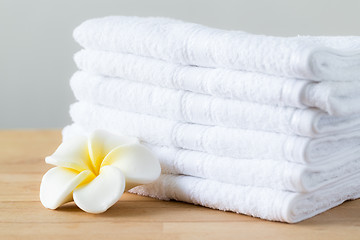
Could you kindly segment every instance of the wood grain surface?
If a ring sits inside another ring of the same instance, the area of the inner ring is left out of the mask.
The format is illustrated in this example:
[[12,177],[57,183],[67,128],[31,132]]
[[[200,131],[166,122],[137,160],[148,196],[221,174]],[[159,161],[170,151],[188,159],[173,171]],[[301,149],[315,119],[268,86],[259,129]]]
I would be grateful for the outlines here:
[[96,215],[83,212],[72,203],[67,204],[57,210],[49,210],[44,208],[39,200],[39,187],[42,175],[51,167],[45,164],[44,157],[51,154],[61,142],[60,130],[13,130],[0,132],[0,239],[66,239],[129,239],[290,239],[360,239],[360,200],[346,202],[342,205],[310,219],[297,224],[290,224],[266,221],[229,212],[225,212],[173,201],[165,202],[126,193],[117,204],[104,213]]

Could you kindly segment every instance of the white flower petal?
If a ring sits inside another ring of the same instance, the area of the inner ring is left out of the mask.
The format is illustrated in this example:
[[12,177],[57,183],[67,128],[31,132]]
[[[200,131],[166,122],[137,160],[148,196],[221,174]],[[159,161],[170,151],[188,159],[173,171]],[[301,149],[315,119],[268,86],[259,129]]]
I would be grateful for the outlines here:
[[104,212],[118,201],[122,195],[124,191],[125,187],[125,178],[121,171],[118,168],[110,166],[106,166],[101,169],[99,175],[89,183],[82,186],[74,190],[73,195],[74,201],[78,207],[87,212],[92,213],[100,213]]
[[[137,143],[139,142],[137,138],[132,137],[122,136],[115,135],[103,130],[97,130],[90,134],[90,135],[88,139],[88,146],[90,158],[96,171],[99,171],[101,163],[107,154],[115,148],[122,145],[132,143]],[[95,173],[98,174],[98,172]]]
[[52,155],[48,157],[46,157],[45,162],[56,166],[70,168],[75,170],[79,172],[86,170],[93,170],[88,151],[87,138],[83,136],[79,136],[68,140],[62,143]]
[[51,209],[55,209],[61,205],[67,202],[72,201],[72,191],[81,183],[89,181],[95,177],[91,171],[87,170],[80,172],[65,168],[61,167],[55,167],[51,169],[43,176],[40,188],[40,199],[43,205],[47,208]]
[[130,145],[121,146],[115,149],[108,154],[105,158],[101,166],[114,166],[120,169],[124,173],[126,181],[126,190],[130,189],[138,185],[150,183],[156,180],[160,176],[161,170],[160,164],[157,158],[145,147],[139,144],[128,144]]

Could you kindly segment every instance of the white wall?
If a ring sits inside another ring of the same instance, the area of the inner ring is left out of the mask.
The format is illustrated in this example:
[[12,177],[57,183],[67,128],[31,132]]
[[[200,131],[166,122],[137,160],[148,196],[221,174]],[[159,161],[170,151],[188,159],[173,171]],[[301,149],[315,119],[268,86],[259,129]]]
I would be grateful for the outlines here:
[[0,128],[44,128],[61,127],[70,122],[67,111],[70,103],[74,100],[68,85],[68,81],[75,68],[71,57],[79,48],[72,39],[72,30],[85,19],[110,15],[167,16],[227,29],[237,29],[257,33],[277,35],[360,35],[359,21],[360,0],[219,0],[215,1],[211,0],[56,0],[0,0]]

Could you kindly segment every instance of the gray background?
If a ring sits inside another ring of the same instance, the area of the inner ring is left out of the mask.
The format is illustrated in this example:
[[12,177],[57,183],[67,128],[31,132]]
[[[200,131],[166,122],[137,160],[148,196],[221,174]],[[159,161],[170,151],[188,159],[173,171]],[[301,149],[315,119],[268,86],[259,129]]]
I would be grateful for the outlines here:
[[89,18],[113,15],[165,16],[204,24],[215,27],[248,31],[254,33],[258,33],[274,35],[360,35],[359,21],[360,0],[250,0],[246,1],[238,0],[99,0],[0,0],[0,128],[59,128],[70,122],[68,115],[68,106],[74,99],[68,85],[69,78],[75,70],[72,56],[79,48],[72,38],[72,30],[83,21]]

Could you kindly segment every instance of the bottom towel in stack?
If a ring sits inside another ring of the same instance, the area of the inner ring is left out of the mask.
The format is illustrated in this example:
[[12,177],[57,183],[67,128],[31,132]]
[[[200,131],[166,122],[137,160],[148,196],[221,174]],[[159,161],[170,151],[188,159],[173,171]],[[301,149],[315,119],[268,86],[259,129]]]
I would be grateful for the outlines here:
[[355,199],[360,197],[360,185],[359,181],[360,173],[350,178],[346,179],[328,187],[324,187],[316,191],[307,193],[297,193],[266,188],[228,184],[210,180],[188,176],[178,175],[163,175],[154,183],[137,187],[130,190],[130,192],[165,200],[170,200],[172,199],[196,204],[216,209],[235,212],[265,219],[270,220],[292,223],[298,222],[311,217],[325,211],[338,205],[349,199]]
[[[196,204],[216,209],[235,212],[249,215],[269,220],[280,221],[292,223],[301,221],[327,210],[338,205],[347,200],[360,198],[360,171],[352,167],[360,164],[351,164],[351,162],[358,163],[358,159],[338,164],[336,168],[341,169],[341,166],[348,166],[340,170],[334,170],[328,175],[324,174],[330,169],[325,169],[322,177],[318,177],[321,167],[307,175],[305,174],[308,169],[299,167],[293,167],[293,169],[300,169],[297,174],[288,170],[292,167],[283,167],[288,164],[298,165],[299,164],[279,161],[273,169],[280,168],[279,172],[273,172],[275,179],[282,179],[284,176],[278,173],[287,174],[288,180],[279,185],[279,181],[272,181],[268,178],[271,174],[271,168],[265,175],[261,182],[261,171],[259,170],[258,178],[244,184],[240,178],[238,183],[229,183],[220,178],[216,180],[205,178],[201,178],[201,173],[206,174],[204,170],[210,168],[199,168],[196,174],[200,177],[181,175],[185,172],[178,171],[177,174],[167,174],[167,172],[177,172],[173,169],[166,168],[166,161],[160,158],[162,166],[163,173],[157,181],[151,184],[137,187],[130,190],[130,192],[153,197],[164,200],[168,200],[172,199]],[[85,135],[94,130],[78,124],[74,124],[67,127],[63,130],[63,135],[64,139],[80,134]],[[159,147],[148,146],[156,151]],[[255,171],[255,164],[252,171]],[[245,179],[250,180],[244,176],[243,180]],[[337,181],[330,181],[335,178]],[[203,159],[203,164],[207,160]],[[320,179],[320,183],[315,184]],[[268,160],[259,160],[265,162]],[[303,184],[307,181],[307,185]]]

